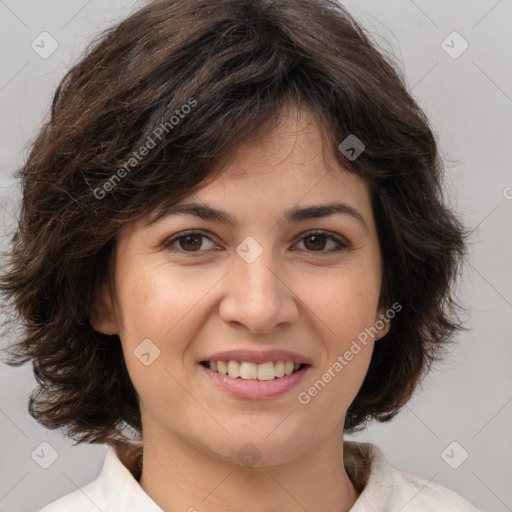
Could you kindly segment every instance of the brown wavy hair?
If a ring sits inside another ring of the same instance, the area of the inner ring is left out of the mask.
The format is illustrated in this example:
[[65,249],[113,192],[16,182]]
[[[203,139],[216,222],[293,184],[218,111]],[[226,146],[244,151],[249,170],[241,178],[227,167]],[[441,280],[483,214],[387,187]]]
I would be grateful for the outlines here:
[[[309,108],[317,118],[328,146],[341,166],[369,181],[384,266],[379,306],[389,307],[397,301],[403,308],[392,321],[390,332],[375,345],[368,373],[346,416],[345,431],[360,430],[369,420],[387,421],[400,411],[435,361],[440,360],[457,330],[464,329],[452,288],[466,253],[465,229],[443,199],[442,165],[429,121],[408,91],[403,77],[394,63],[336,0],[161,0],[150,3],[95,38],[77,64],[70,68],[56,89],[48,118],[32,144],[27,160],[15,175],[23,187],[18,226],[12,236],[0,285],[8,313],[4,325],[21,328],[17,339],[8,347],[9,365],[18,366],[31,360],[38,385],[29,398],[29,413],[47,429],[63,428],[76,443],[112,443],[124,439],[127,426],[142,434],[138,397],[127,372],[119,338],[94,331],[88,319],[101,300],[100,288],[112,285],[116,234],[126,225],[198,190],[218,172],[242,141],[274,129],[286,104]],[[347,159],[337,146],[351,133],[365,143],[365,151],[355,160]],[[157,143],[143,157],[131,160],[151,138]]]

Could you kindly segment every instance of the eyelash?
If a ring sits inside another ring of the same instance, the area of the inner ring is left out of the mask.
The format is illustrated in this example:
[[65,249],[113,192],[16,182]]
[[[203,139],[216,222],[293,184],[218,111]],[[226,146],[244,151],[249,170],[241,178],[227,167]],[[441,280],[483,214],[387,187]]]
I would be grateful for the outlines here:
[[[188,257],[197,257],[206,251],[202,250],[194,251],[186,251],[182,249],[171,247],[181,239],[191,235],[199,235],[206,238],[212,242],[214,241],[204,232],[196,230],[192,230],[190,231],[185,231],[178,234],[178,235],[164,241],[161,245],[164,249],[173,252],[180,252]],[[310,253],[329,254],[333,254],[348,250],[350,246],[340,238],[325,231],[319,230],[314,230],[305,233],[300,239],[299,242],[311,236],[318,235],[322,235],[333,241],[337,244],[337,248],[326,251],[323,250],[319,251],[306,251]]]

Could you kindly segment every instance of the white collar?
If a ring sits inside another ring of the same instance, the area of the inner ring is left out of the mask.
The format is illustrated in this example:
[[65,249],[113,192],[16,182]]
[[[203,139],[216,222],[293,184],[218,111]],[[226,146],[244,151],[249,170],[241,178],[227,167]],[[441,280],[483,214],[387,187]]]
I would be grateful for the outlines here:
[[[375,512],[375,510],[399,510],[403,512],[418,512],[436,510],[436,512],[480,512],[465,499],[453,491],[423,478],[403,473],[388,464],[381,449],[374,444],[344,441],[344,462],[350,477],[360,494],[350,512]],[[136,457],[127,457],[121,450],[116,453],[114,446],[109,446],[101,472],[94,481],[53,502],[42,509],[39,512],[108,512],[164,512],[144,491],[135,477],[136,471],[134,464]],[[139,456],[142,446],[139,442],[138,447]]]

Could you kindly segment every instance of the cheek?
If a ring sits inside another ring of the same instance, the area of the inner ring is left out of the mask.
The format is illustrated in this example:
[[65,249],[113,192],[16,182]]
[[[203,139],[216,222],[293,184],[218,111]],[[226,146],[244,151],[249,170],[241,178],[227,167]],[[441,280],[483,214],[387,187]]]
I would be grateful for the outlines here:
[[122,307],[123,328],[121,338],[128,371],[133,374],[134,383],[138,381],[140,372],[143,371],[144,379],[148,378],[147,372],[137,357],[142,343],[146,343],[151,357],[157,356],[151,364],[151,368],[161,371],[168,370],[174,373],[174,367],[181,364],[187,355],[188,346],[207,321],[210,310],[208,305],[213,288],[219,279],[219,275],[209,275],[205,273],[192,275],[184,268],[180,273],[167,265],[158,265],[144,268],[142,264],[137,267],[137,272],[127,269],[120,287],[120,300]]
[[[372,344],[363,345],[360,342],[358,347],[350,345],[347,350],[337,352],[325,369],[319,380],[325,383],[318,386],[321,390],[318,397],[319,399],[318,407],[325,410],[330,408],[344,415],[360,389],[368,370],[371,358],[372,350]],[[333,414],[333,419],[337,418],[337,414]]]
[[129,335],[133,333],[141,334],[150,333],[163,341],[162,336],[179,325],[199,303],[213,286],[213,282],[204,274],[195,278],[187,273],[186,269],[178,272],[171,267],[163,265],[155,265],[149,266],[141,262],[139,266],[134,266],[133,270],[127,269],[121,288],[124,321]]
[[348,279],[331,280],[323,292],[313,295],[308,305],[316,314],[309,317],[315,319],[313,329],[322,341],[324,350],[321,365],[314,380],[308,383],[311,388],[305,390],[319,412],[332,409],[331,421],[338,421],[340,413],[345,413],[357,394],[366,376],[372,355],[374,343],[370,334],[370,329],[374,324],[378,298],[378,289],[361,280],[352,280]]
[[197,282],[192,287],[182,278],[176,278],[175,274],[162,267],[146,267],[143,272],[141,264],[135,272],[126,272],[119,290],[124,326],[121,337],[123,353],[128,373],[140,399],[140,406],[151,412],[149,416],[157,416],[169,408],[169,396],[173,396],[173,410],[178,414],[186,414],[187,394],[180,383],[176,367],[182,364],[183,355],[189,342],[198,328],[199,322],[194,320],[194,307],[207,290],[203,290],[204,285]]
[[306,280],[302,277],[304,288],[301,296],[308,297],[304,302],[307,307],[316,314],[312,316],[318,320],[317,325],[321,326],[326,335],[326,339],[331,346],[341,350],[361,333],[364,329],[373,325],[375,321],[380,288],[379,275],[371,272],[371,266],[358,265],[357,268],[338,268],[320,280],[308,283],[312,286],[307,286]]

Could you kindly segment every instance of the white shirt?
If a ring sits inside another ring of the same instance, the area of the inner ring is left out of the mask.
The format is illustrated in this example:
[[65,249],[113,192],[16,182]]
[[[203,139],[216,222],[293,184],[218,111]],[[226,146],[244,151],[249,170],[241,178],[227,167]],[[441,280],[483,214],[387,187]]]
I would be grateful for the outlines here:
[[[344,441],[344,463],[351,480],[361,494],[349,512],[481,512],[459,494],[443,486],[409,474],[404,473],[388,464],[382,451],[375,444]],[[109,446],[101,472],[94,481],[60,498],[41,509],[40,512],[164,512],[145,492],[136,479],[137,473],[134,465],[126,457],[121,460],[114,447]]]

